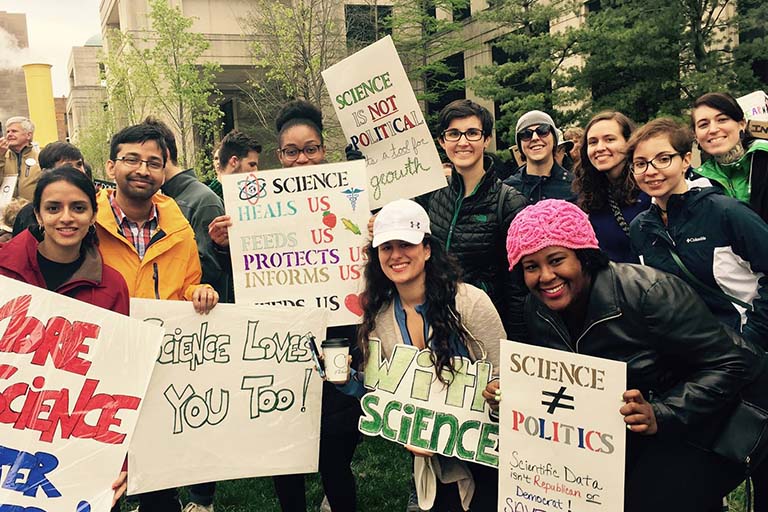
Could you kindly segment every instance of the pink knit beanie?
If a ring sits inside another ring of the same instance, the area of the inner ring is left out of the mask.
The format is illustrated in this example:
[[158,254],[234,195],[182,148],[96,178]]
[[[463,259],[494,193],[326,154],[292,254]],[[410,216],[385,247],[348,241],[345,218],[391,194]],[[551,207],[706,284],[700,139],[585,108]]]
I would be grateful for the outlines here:
[[532,254],[544,248],[552,246],[560,246],[575,250],[588,248],[599,249],[599,245],[587,214],[575,205],[567,201],[555,199],[547,199],[525,208],[513,219],[508,231],[507,242],[508,259],[510,266],[510,270],[525,256]]

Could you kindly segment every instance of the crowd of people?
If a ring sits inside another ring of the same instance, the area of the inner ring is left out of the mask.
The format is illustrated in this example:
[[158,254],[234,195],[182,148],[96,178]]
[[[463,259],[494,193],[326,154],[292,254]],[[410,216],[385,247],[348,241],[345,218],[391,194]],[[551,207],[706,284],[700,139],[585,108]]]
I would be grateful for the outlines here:
[[[537,110],[524,113],[515,124],[515,149],[523,163],[509,174],[489,153],[494,119],[488,110],[471,100],[455,100],[440,112],[435,138],[446,158],[447,186],[429,194],[388,204],[371,218],[364,275],[362,324],[330,328],[326,336],[353,339],[351,380],[342,386],[324,382],[319,467],[325,498],[320,510],[351,512],[357,510],[357,490],[351,462],[360,438],[357,428],[369,337],[380,339],[386,357],[397,343],[430,350],[438,379],[451,379],[455,356],[490,361],[497,370],[483,393],[494,420],[504,391],[497,378],[501,338],[626,362],[628,388],[615,412],[627,425],[625,511],[669,510],[699,512],[722,511],[724,497],[749,476],[754,484],[754,511],[768,512],[768,469],[761,444],[744,460],[734,460],[719,449],[733,421],[741,429],[736,411],[748,390],[765,383],[768,369],[768,142],[750,136],[742,109],[728,93],[709,93],[693,102],[689,124],[662,117],[639,127],[619,111],[599,112],[583,127],[559,128],[550,114]],[[127,315],[130,297],[191,301],[199,314],[207,314],[220,302],[235,302],[227,230],[233,223],[224,210],[221,175],[258,171],[262,144],[236,129],[221,140],[214,155],[216,178],[204,185],[194,169],[181,169],[174,134],[161,120],[150,118],[113,135],[105,171],[116,187],[97,191],[79,148],[63,141],[50,144],[38,153],[32,143],[34,127],[28,118],[10,118],[0,142],[2,175],[17,177],[15,199],[5,207],[0,234],[0,274]],[[409,447],[414,465],[402,471],[424,475],[428,465],[433,484],[412,494],[408,511],[495,511],[499,493],[498,470]],[[322,112],[314,105],[300,99],[286,104],[276,119],[277,156],[283,168],[325,163],[326,152]],[[273,476],[276,494],[283,512],[306,511],[304,475]],[[138,495],[139,512],[182,511],[176,488]],[[192,485],[184,512],[211,512],[214,508],[215,482]],[[117,511],[130,471],[124,463],[113,485]],[[701,166],[691,166],[694,140],[704,156]],[[347,158],[363,157],[347,148]]]

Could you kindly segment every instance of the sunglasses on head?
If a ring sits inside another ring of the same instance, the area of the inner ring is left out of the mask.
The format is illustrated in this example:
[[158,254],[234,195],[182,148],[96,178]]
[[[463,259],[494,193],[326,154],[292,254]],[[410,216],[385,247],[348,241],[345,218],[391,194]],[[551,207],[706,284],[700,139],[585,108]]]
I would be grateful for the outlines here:
[[533,129],[527,128],[519,132],[519,139],[522,141],[528,141],[532,139],[534,132],[541,138],[542,138],[551,133],[553,129],[553,127],[547,124],[542,124]]

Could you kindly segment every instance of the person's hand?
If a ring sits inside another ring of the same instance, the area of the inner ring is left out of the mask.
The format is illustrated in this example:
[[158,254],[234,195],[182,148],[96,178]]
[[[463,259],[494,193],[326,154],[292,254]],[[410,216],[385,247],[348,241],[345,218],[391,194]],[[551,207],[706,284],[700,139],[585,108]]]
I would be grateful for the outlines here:
[[112,502],[112,507],[114,507],[118,501],[120,497],[124,494],[127,488],[127,471],[121,471],[117,479],[113,482],[111,487],[114,492]]
[[501,392],[499,386],[499,379],[495,379],[488,383],[485,389],[482,393],[483,398],[485,399],[489,406],[493,411],[498,411],[499,407],[499,403],[501,400]]
[[623,398],[625,404],[620,408],[620,412],[623,416],[628,429],[633,432],[644,435],[653,435],[657,433],[658,427],[653,409],[650,403],[646,401],[641,392],[636,389],[624,391]]
[[[347,359],[347,375],[346,373],[347,379],[343,382],[333,382],[333,384],[339,386],[343,386],[350,382],[351,377],[351,373],[352,373],[350,369],[352,364],[352,356],[348,354]],[[318,355],[320,362],[324,365],[324,356],[321,351]],[[325,371],[325,377],[322,377],[322,380],[328,380],[327,367],[324,366]],[[315,370],[319,372],[318,368],[315,366]]]
[[368,235],[371,240],[373,240],[373,232],[375,219],[377,215],[378,214],[375,214],[370,217],[367,227],[368,229]]
[[209,236],[214,243],[221,247],[229,247],[228,228],[232,226],[231,216],[227,215],[223,215],[217,217],[212,220],[208,227],[208,232]]
[[193,291],[192,300],[195,311],[200,314],[207,314],[218,304],[219,295],[212,287],[200,285]]
[[453,169],[453,165],[450,163],[443,163],[442,166],[442,170],[445,177],[447,178],[451,177]]
[[4,152],[8,150],[10,146],[10,145],[6,138],[4,137],[0,137],[0,152]]
[[404,445],[405,448],[412,453],[417,456],[427,457],[431,457],[435,453],[430,451],[420,448],[409,445],[405,444],[407,445]]
[[347,161],[360,160],[365,158],[363,154],[359,149],[355,149],[352,144],[348,144],[345,148],[345,156]]

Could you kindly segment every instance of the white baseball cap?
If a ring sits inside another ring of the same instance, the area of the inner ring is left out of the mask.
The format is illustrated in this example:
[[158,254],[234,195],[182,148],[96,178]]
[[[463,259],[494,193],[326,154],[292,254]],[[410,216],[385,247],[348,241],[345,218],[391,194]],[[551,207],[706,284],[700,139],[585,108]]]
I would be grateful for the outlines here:
[[380,210],[374,221],[372,247],[375,248],[384,243],[395,240],[401,240],[413,244],[417,244],[423,241],[425,234],[430,234],[430,220],[425,210],[413,200],[399,199],[389,203]]

